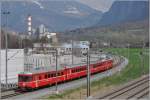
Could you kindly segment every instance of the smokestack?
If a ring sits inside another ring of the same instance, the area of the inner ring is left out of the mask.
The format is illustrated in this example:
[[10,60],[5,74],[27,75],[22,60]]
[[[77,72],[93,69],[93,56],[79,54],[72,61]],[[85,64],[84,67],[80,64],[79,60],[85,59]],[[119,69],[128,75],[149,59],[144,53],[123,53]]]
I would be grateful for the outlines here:
[[28,17],[28,35],[31,35],[32,33],[32,16],[30,14]]

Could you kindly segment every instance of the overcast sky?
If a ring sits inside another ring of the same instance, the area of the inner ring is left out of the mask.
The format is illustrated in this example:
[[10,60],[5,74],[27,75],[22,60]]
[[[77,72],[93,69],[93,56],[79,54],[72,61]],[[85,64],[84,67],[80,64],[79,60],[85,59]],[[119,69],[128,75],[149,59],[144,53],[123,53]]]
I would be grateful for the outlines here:
[[100,10],[104,12],[108,11],[114,1],[115,0],[76,0],[91,7],[95,9]]

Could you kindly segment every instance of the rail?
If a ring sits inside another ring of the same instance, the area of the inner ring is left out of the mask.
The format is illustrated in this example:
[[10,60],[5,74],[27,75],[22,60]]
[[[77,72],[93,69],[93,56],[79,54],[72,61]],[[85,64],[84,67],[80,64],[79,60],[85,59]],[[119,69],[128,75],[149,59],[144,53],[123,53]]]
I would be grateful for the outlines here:
[[140,98],[146,94],[148,94],[149,91],[147,90],[149,87],[148,82],[149,84],[149,77],[148,75],[146,76],[141,78],[132,82],[131,82],[128,84],[116,90],[114,90],[114,91],[107,94],[103,96],[98,98],[99,99],[117,99],[115,98],[119,99],[117,98],[121,99],[125,99],[136,98]]

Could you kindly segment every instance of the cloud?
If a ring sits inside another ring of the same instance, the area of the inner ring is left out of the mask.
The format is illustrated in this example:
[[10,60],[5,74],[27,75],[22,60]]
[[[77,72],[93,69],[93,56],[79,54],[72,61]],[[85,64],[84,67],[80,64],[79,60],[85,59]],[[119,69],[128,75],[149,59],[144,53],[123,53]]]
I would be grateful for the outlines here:
[[115,0],[76,0],[79,2],[87,5],[97,10],[100,10],[104,12],[108,11],[112,4]]

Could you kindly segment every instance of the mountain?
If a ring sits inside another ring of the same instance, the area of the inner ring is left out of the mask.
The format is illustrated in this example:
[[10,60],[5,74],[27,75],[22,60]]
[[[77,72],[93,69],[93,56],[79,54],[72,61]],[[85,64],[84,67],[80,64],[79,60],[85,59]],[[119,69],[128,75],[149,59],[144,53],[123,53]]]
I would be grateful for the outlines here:
[[102,16],[101,20],[94,26],[86,28],[81,28],[63,33],[60,39],[64,39],[61,41],[65,41],[68,40],[72,38],[75,40],[83,40],[96,41],[100,43],[107,42],[111,43],[115,45],[121,46],[125,45],[124,46],[128,43],[132,44],[133,48],[135,44],[143,44],[143,42],[148,43],[149,39],[149,4],[148,6],[149,2],[147,1],[115,1],[112,5],[108,12],[104,13]]
[[142,21],[130,22],[118,24],[116,25],[112,25],[100,27],[98,26],[96,27],[82,28],[70,31],[62,33],[59,39],[59,40],[63,41],[70,40],[73,38],[75,40],[90,41],[94,42],[93,41],[101,43],[105,42],[109,42],[113,44],[114,46],[114,47],[118,45],[119,47],[124,46],[128,43],[129,43],[134,47],[135,44],[142,44],[143,42],[143,40],[146,44],[149,40],[149,25],[148,20],[144,20]]
[[149,17],[149,2],[147,1],[115,1],[112,5],[108,12],[104,13],[101,19],[98,24],[101,25],[109,25],[121,23],[127,22],[138,21],[146,19],[150,18]]
[[[75,1],[71,1],[65,0],[57,1],[51,0],[53,1],[44,0],[46,1],[38,0],[30,0],[32,1],[27,0],[26,1],[22,1],[2,2],[2,11],[5,11],[7,7],[7,10],[11,12],[10,13],[8,17],[8,26],[10,30],[12,30],[22,32],[26,32],[27,30],[27,17],[29,13],[32,17],[32,23],[33,28],[35,28],[39,26],[41,24],[45,24],[43,25],[47,26],[50,31],[59,31],[70,30],[82,27],[88,27],[93,25],[97,23],[98,20],[100,20],[102,13],[101,11],[98,11],[91,8],[90,7]],[[2,15],[2,22],[2,26],[5,22],[6,16]]]

